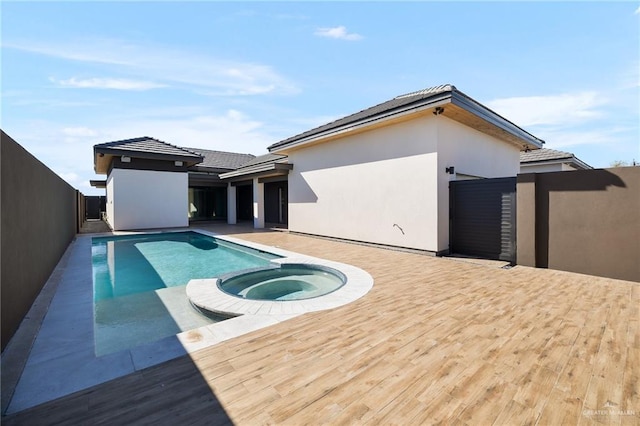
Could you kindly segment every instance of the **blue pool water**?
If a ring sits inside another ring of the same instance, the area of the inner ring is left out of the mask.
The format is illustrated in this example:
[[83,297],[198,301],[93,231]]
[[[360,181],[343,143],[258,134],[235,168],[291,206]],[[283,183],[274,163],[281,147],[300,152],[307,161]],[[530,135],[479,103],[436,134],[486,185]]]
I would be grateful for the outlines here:
[[151,342],[185,331],[218,321],[201,314],[191,306],[186,296],[185,287],[190,279],[215,277],[231,272],[268,265],[270,260],[280,256],[248,248],[194,232],[178,232],[155,234],[92,238],[92,256],[94,291],[94,325],[96,352],[98,356]]

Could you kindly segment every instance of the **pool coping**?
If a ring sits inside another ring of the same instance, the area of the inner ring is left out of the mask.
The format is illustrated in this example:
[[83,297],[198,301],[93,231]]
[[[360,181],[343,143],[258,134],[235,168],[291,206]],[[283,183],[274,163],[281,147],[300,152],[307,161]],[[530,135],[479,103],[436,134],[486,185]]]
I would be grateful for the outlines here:
[[278,255],[283,257],[270,260],[274,264],[298,264],[329,267],[340,272],[347,278],[345,284],[331,293],[310,299],[280,301],[250,300],[228,294],[219,288],[220,277],[190,280],[186,287],[187,296],[195,306],[203,310],[224,315],[261,315],[300,314],[336,308],[352,302],[364,296],[373,287],[373,278],[365,271],[354,266],[300,254],[272,247],[224,236],[216,235],[207,231],[197,231],[215,238]]
[[[48,308],[43,318],[25,318],[21,327],[38,333],[27,345],[8,345],[5,352],[15,347],[25,361],[18,380],[8,396],[3,385],[3,414],[12,414],[93,386],[164,362],[257,330],[294,318],[312,310],[298,307],[278,312],[264,309],[184,332],[153,342],[99,357],[95,355],[93,323],[93,283],[91,259],[91,243],[93,237],[180,232],[195,232],[281,256],[285,259],[295,259],[299,262],[325,263],[342,268],[357,268],[283,250],[277,247],[268,246],[196,228],[174,228],[152,231],[134,231],[88,234],[78,234],[72,242],[54,270],[43,290],[34,304],[44,297],[50,300],[42,302]],[[344,303],[318,305],[317,309],[329,309],[354,301],[345,299]],[[373,278],[368,290],[360,289],[361,297],[373,286]],[[6,367],[4,362],[9,354],[3,353],[3,371]]]

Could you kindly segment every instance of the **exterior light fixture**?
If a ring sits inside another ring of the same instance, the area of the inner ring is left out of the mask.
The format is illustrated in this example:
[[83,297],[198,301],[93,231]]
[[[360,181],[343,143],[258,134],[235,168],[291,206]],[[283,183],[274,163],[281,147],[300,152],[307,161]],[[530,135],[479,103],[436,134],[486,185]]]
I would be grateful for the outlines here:
[[125,155],[121,156],[121,162],[124,163],[130,163],[131,161],[131,157],[127,156],[123,156]]
[[445,172],[452,175],[455,174],[455,170],[454,166],[449,166],[451,167],[446,167]]

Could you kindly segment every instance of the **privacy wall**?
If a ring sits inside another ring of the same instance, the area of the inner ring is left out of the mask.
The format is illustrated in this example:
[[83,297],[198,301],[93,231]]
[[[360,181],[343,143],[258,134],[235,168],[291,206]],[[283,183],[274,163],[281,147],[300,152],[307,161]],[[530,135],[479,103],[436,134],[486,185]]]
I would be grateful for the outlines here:
[[640,167],[617,168],[518,175],[517,183],[517,263],[522,265],[548,268],[640,282]]
[[2,132],[0,146],[0,180],[1,200],[0,234],[1,238],[0,257],[1,327],[1,342],[3,351],[77,231],[81,219],[77,204],[81,196],[78,192],[23,148],[6,133]]

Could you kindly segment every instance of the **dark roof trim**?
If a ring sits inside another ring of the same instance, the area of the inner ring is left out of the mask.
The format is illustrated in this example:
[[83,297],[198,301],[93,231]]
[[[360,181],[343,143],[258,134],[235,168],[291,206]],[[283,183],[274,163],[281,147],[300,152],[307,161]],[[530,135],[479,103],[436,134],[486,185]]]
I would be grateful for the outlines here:
[[220,178],[224,180],[246,179],[250,177],[256,177],[276,175],[287,175],[292,168],[293,170],[293,165],[286,163],[278,163],[270,162],[268,163],[264,163],[236,170],[231,172],[220,174]]
[[106,187],[107,181],[105,180],[90,180],[90,186],[100,189],[105,189]]
[[99,155],[100,154],[114,156],[124,156],[134,158],[138,158],[173,161],[183,161],[186,163],[197,163],[202,161],[203,157],[194,155],[187,155],[189,154],[181,155],[175,154],[155,153],[129,150],[123,149],[103,148],[95,147],[95,153]]

